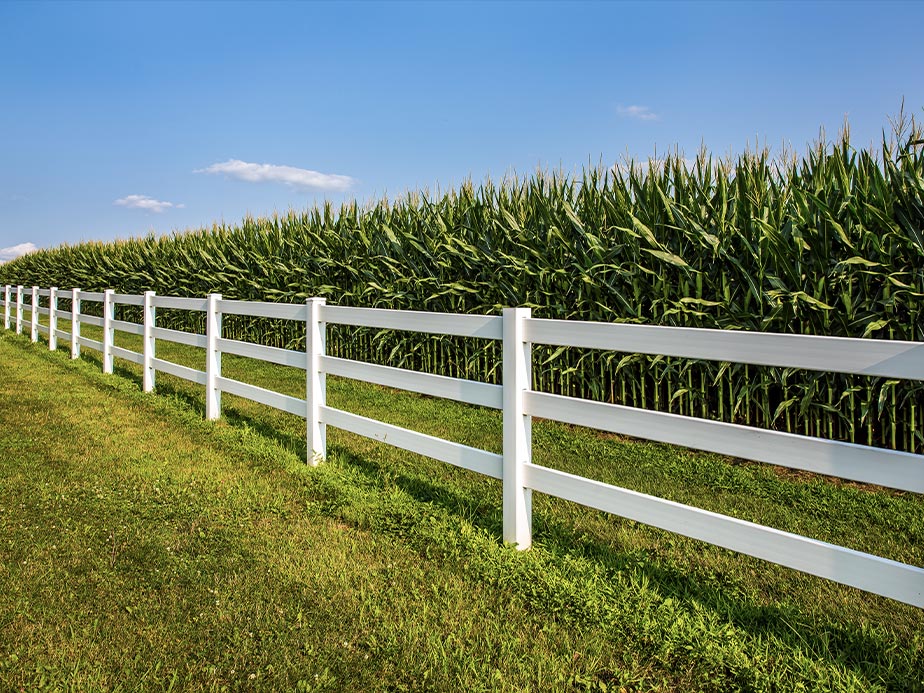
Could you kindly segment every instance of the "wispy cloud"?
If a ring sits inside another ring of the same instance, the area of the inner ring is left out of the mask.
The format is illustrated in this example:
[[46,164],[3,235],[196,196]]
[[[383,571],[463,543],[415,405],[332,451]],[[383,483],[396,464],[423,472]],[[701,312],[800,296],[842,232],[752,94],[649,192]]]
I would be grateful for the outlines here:
[[644,121],[653,121],[659,119],[659,115],[646,106],[638,105],[620,106],[617,107],[617,113],[624,117]]
[[113,205],[147,210],[157,213],[161,213],[170,208],[183,208],[184,204],[177,204],[170,202],[157,200],[146,195],[128,195],[128,196],[115,200]]
[[38,249],[36,245],[30,242],[27,242],[4,248],[0,248],[0,263],[10,261],[28,253],[36,251]]
[[211,174],[224,174],[237,179],[249,182],[280,182],[297,188],[336,191],[346,191],[356,182],[353,178],[344,175],[330,174],[289,166],[251,163],[233,159],[222,163],[218,163],[193,172]]

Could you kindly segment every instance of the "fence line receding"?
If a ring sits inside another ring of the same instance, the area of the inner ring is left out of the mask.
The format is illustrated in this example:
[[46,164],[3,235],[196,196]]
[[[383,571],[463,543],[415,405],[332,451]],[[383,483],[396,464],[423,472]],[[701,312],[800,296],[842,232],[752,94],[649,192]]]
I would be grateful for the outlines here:
[[[528,308],[507,308],[500,316],[462,315],[327,305],[320,297],[293,304],[225,300],[219,295],[197,298],[95,292],[5,286],[4,291],[4,327],[21,335],[27,323],[33,343],[46,334],[50,350],[69,342],[73,359],[85,348],[101,352],[104,372],[112,374],[115,357],[142,366],[144,391],[154,391],[157,371],[205,386],[206,418],[220,418],[222,391],[305,418],[308,459],[316,465],[326,457],[326,426],[342,429],[501,480],[504,540],[526,550],[532,542],[532,491],[540,492],[924,608],[924,568],[914,566],[533,464],[531,422],[536,417],[924,494],[924,455],[903,452],[546,393],[531,389],[532,344],[599,349],[924,381],[924,343],[540,319],[532,318]],[[503,344],[503,386],[327,356],[326,324],[336,324],[498,340]],[[503,454],[496,454],[327,406],[325,377],[329,374],[501,410],[503,414]],[[305,370],[306,399],[296,398],[221,375],[222,352]],[[297,351],[223,338],[222,315],[237,315],[304,322],[306,350]],[[206,349],[204,372],[156,357],[156,341],[160,340]],[[205,335],[156,326],[157,308],[205,313]],[[114,345],[116,331],[143,336],[142,353]],[[141,306],[142,324],[115,319],[115,305]],[[103,342],[81,336],[82,324],[103,328]],[[85,302],[101,304],[102,318],[81,312]],[[70,301],[70,312],[58,308],[61,299]],[[58,329],[61,320],[70,321],[70,332]]]

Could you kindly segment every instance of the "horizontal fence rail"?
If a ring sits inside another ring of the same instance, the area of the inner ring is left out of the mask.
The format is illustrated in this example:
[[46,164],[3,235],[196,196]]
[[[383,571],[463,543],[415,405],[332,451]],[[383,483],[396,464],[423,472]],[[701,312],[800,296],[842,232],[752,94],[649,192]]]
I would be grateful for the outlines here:
[[905,379],[924,380],[924,343],[884,340],[751,332],[742,331],[539,319],[529,319],[526,328],[527,342],[557,346],[576,347],[707,360]]
[[291,367],[299,368],[303,370],[307,370],[307,361],[305,353],[247,342],[218,338],[217,347],[220,352],[246,357]]
[[141,365],[144,363],[143,354],[113,345],[111,348],[113,356]]
[[[533,464],[531,422],[535,417],[918,493],[924,493],[924,456],[915,454],[541,392],[532,389],[532,344],[634,353],[924,381],[924,343],[557,320],[532,318],[527,308],[504,309],[502,316],[468,315],[326,305],[321,298],[297,304],[227,300],[218,295],[201,298],[92,292],[73,289],[5,286],[3,293],[4,328],[21,334],[28,324],[32,342],[47,334],[50,350],[69,341],[72,358],[79,358],[81,347],[101,352],[104,372],[111,373],[115,357],[142,366],[144,391],[154,389],[157,371],[206,387],[206,418],[220,418],[222,392],[244,398],[305,419],[308,457],[315,464],[326,457],[326,426],[331,426],[500,480],[503,486],[503,538],[523,550],[531,545],[531,493],[543,493],[924,608],[924,568],[891,560]],[[330,407],[326,403],[326,375],[348,378],[503,411],[503,454],[492,453]],[[503,385],[437,375],[326,355],[326,324],[408,331],[502,341]],[[305,349],[300,352],[222,337],[222,315],[289,320],[305,324]],[[221,354],[254,359],[305,371],[306,398],[293,397],[221,375]],[[205,313],[205,335],[156,326],[157,308]],[[205,350],[205,371],[173,363],[155,355],[158,339]],[[116,331],[142,336],[143,350],[139,353],[113,344]],[[143,314],[141,323],[115,319],[115,305],[140,306]],[[83,323],[103,329],[102,342],[80,335]],[[102,317],[81,312],[84,301],[102,304]],[[61,299],[70,310],[58,309]]]
[[114,293],[112,297],[113,302],[117,304],[142,306],[144,301],[144,296]]
[[105,323],[104,318],[101,317],[83,314],[79,314],[78,317],[78,321],[83,324],[93,325],[99,327],[104,327]]
[[77,337],[77,341],[78,345],[89,348],[102,353],[104,350],[104,343],[99,341],[94,340],[84,337]]
[[331,306],[324,306],[321,312],[322,320],[327,323],[448,335],[498,340],[502,338],[502,319],[494,316],[467,315],[386,309]]
[[526,482],[531,488],[587,506],[793,568],[895,599],[921,606],[924,571],[919,568],[745,521],[535,465],[527,465]]
[[207,374],[203,371],[198,370],[177,364],[157,358],[152,358],[153,365],[156,370],[205,386],[207,382]]
[[307,418],[307,402],[303,400],[229,378],[216,376],[216,385],[221,391],[254,401],[303,418]]
[[144,335],[144,326],[141,324],[134,323],[118,320],[114,320],[110,323],[115,330],[133,334],[140,335]]
[[502,456],[500,455],[449,441],[333,408],[324,406],[321,412],[322,422],[362,436],[375,439],[412,452],[426,456],[498,479],[502,479]]
[[164,308],[203,312],[207,311],[207,299],[202,299],[177,297],[155,296],[152,301],[154,308]]
[[303,321],[307,319],[307,309],[305,305],[299,305],[264,302],[252,302],[233,300],[218,300],[217,309],[222,313],[228,315],[235,315]]
[[151,330],[153,338],[200,348],[207,348],[207,337],[204,335],[166,328],[152,327]]
[[324,373],[333,375],[419,393],[502,410],[502,387],[494,384],[449,377],[368,363],[324,355],[321,359],[321,369]]
[[526,392],[526,411],[530,415],[640,438],[679,445],[706,451],[919,493],[924,493],[924,458],[920,455],[745,426],[673,414],[585,400],[533,391]]

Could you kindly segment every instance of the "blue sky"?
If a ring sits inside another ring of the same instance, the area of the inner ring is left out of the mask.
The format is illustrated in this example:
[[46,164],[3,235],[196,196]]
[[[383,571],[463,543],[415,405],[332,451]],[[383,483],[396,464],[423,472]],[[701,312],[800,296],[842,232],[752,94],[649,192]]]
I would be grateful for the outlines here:
[[589,162],[613,164],[626,154],[644,158],[677,145],[691,156],[702,144],[718,154],[737,153],[754,141],[803,149],[823,125],[834,136],[847,116],[857,146],[876,141],[905,98],[906,110],[921,116],[924,105],[924,3],[455,4],[451,3],[259,4],[20,3],[0,2],[0,249],[162,233],[331,201],[393,197],[409,189],[446,189],[469,177],[476,180],[544,167],[576,171]]

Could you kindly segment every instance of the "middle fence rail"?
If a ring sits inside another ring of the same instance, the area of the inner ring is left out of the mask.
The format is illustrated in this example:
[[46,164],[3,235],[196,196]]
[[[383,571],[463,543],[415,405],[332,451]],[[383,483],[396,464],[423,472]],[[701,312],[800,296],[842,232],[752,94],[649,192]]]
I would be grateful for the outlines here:
[[[924,494],[924,455],[872,447],[546,393],[532,389],[532,344],[587,348],[924,381],[924,343],[913,342],[538,319],[526,308],[506,308],[500,316],[450,314],[327,305],[321,297],[294,304],[226,300],[217,294],[196,298],[83,291],[5,286],[3,294],[4,327],[22,334],[27,312],[32,342],[47,334],[49,349],[57,349],[59,340],[70,342],[72,358],[78,358],[83,347],[101,352],[104,373],[112,373],[116,357],[142,366],[144,391],[154,391],[157,371],[205,386],[206,418],[220,419],[222,391],[305,418],[308,460],[317,465],[327,456],[326,427],[331,426],[502,480],[503,540],[526,550],[532,543],[532,492],[537,491],[924,608],[924,568],[918,567],[533,464],[531,422],[536,417],[912,492]],[[326,402],[326,378],[329,374],[503,411],[503,454],[492,453],[330,407]],[[442,376],[326,355],[326,324],[452,335],[502,341],[502,385]],[[307,398],[301,399],[222,376],[221,354],[226,353],[305,370]],[[222,315],[237,315],[304,322],[306,350],[297,351],[223,338]],[[201,348],[207,353],[204,372],[156,357],[157,340]],[[156,325],[157,308],[205,313],[205,335],[164,328]],[[117,331],[143,336],[143,351],[136,352],[114,345]],[[141,307],[141,324],[115,319],[116,304]],[[102,342],[80,335],[84,323],[103,329]],[[101,303],[102,318],[81,312],[84,302]],[[70,333],[59,329],[59,320],[70,320]],[[61,298],[70,301],[71,311],[58,309]]]

